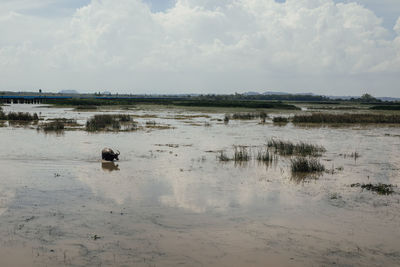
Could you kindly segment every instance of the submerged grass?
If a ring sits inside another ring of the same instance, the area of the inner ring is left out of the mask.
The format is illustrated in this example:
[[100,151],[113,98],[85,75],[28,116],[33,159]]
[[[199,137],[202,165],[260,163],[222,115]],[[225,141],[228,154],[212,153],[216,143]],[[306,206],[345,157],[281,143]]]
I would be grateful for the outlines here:
[[358,183],[354,184],[351,184],[351,187],[360,187],[363,189],[367,189],[365,190],[376,192],[377,194],[384,195],[389,195],[393,193],[394,193],[394,186],[390,184],[384,184],[380,183],[378,184],[374,184],[368,183],[370,184],[363,184]]
[[400,115],[396,114],[388,115],[379,114],[363,113],[358,113],[332,114],[324,113],[313,113],[310,115],[296,115],[292,118],[293,123],[318,123],[322,124],[326,123],[346,124],[352,123],[354,124],[361,123],[359,124],[372,123],[397,124],[400,124]]
[[303,142],[298,143],[294,143],[289,141],[278,140],[272,139],[268,141],[267,146],[274,149],[276,153],[286,156],[294,155],[309,156],[319,156],[321,153],[326,151],[324,147],[316,145]]
[[297,157],[291,159],[291,169],[292,173],[305,173],[322,172],[326,169],[325,168],[323,164],[321,164],[319,160],[315,158]]

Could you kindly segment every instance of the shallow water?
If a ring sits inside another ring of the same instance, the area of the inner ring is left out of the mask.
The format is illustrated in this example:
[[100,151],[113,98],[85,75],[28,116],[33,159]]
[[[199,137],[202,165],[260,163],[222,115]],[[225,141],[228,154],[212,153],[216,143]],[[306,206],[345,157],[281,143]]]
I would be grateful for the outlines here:
[[[29,266],[89,265],[144,266],[245,266],[378,265],[400,265],[400,189],[388,197],[350,186],[354,183],[385,183],[400,186],[400,128],[387,126],[320,128],[295,127],[291,124],[277,127],[270,123],[260,124],[256,121],[231,121],[226,125],[216,119],[223,119],[225,112],[191,112],[185,109],[161,108],[139,109],[107,112],[133,114],[141,125],[150,120],[170,125],[171,129],[147,129],[131,132],[89,134],[82,130],[66,131],[62,134],[45,134],[29,127],[0,127],[1,152],[0,157],[0,265]],[[295,178],[290,171],[290,158],[281,157],[270,166],[252,161],[245,164],[225,163],[217,161],[217,151],[224,150],[231,156],[233,144],[250,146],[254,154],[270,137],[294,141],[305,141],[324,146],[327,151],[320,159],[326,168],[335,170],[317,177]],[[74,118],[83,125],[87,118],[98,112],[78,112],[71,109],[58,109],[28,105],[10,105],[3,110],[38,112],[45,118]],[[104,146],[121,150],[120,161],[114,165],[101,163],[100,152]],[[362,156],[356,159],[342,155],[357,152]]]

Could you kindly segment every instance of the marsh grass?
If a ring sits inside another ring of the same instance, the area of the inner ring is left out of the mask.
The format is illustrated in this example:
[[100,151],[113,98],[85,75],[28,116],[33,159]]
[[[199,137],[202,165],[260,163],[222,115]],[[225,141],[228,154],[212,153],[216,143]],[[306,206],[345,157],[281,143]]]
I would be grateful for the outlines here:
[[65,129],[65,125],[64,122],[56,120],[49,123],[44,124],[42,127],[42,128],[45,132],[56,131],[63,131]]
[[321,164],[319,160],[315,158],[300,157],[296,157],[291,159],[291,169],[292,173],[308,173],[321,172],[325,171],[325,168],[323,164]]
[[389,184],[384,184],[380,183],[378,184],[374,184],[368,183],[370,184],[363,184],[357,183],[355,184],[351,184],[351,187],[359,187],[366,190],[375,192],[380,195],[389,195],[395,192],[393,188],[396,186]]
[[361,155],[357,152],[354,152],[349,155],[353,158],[355,159],[353,160],[357,160],[360,156]]
[[234,155],[233,160],[236,162],[245,162],[250,160],[251,158],[249,150],[246,146],[234,146]]
[[310,115],[296,115],[292,118],[293,123],[308,123],[331,124],[369,124],[367,123],[376,124],[400,124],[400,115],[396,114],[388,115],[367,113],[363,114],[359,113],[332,114],[325,113],[313,113]]
[[98,108],[98,106],[94,105],[81,105],[76,107],[75,106],[75,110],[97,110]]
[[227,156],[225,151],[220,151],[218,155],[217,154],[217,158],[219,161],[226,162],[230,161],[231,159]]
[[369,109],[374,110],[400,110],[400,104],[396,104],[398,105],[379,105],[373,106]]
[[278,123],[285,124],[289,122],[289,119],[287,117],[277,116],[278,117],[274,117],[273,120],[274,123]]
[[66,126],[81,126],[76,122],[78,121],[74,119],[60,118],[56,118],[52,119],[48,119],[48,121],[55,122],[60,122],[64,124]]
[[27,113],[21,112],[10,112],[7,114],[2,111],[0,111],[0,120],[19,121],[28,122],[35,121],[39,121],[39,117],[37,113],[29,114],[31,113],[25,112]]
[[247,162],[251,160],[251,156],[249,148],[245,146],[233,146],[233,157],[231,158],[227,155],[225,151],[219,151],[219,155],[218,153],[217,158],[219,161],[227,162],[228,161],[233,161],[236,163],[240,163]]
[[268,148],[264,147],[259,149],[258,149],[256,157],[256,159],[258,162],[262,162],[268,164],[270,164],[277,160],[278,158],[276,154],[270,151],[269,150]]
[[362,156],[357,152],[353,152],[349,154],[340,154],[338,155],[345,157],[343,158],[347,158],[349,157],[354,159],[355,160],[356,160],[360,157]]
[[224,120],[223,120],[225,124],[228,124],[230,119],[229,120],[229,115],[226,114],[224,117]]
[[203,118],[207,119],[208,118],[212,118],[210,117],[212,116],[203,114],[191,115],[181,115],[183,114],[175,116],[174,115],[173,119],[178,120],[185,120],[190,119]]
[[121,122],[126,123],[131,122],[131,118],[129,115],[123,114],[102,114],[98,115],[95,115],[87,121],[86,126],[86,130],[89,131],[94,131],[109,130],[110,128],[113,130],[119,130],[121,127]]
[[298,143],[294,143],[289,141],[278,140],[272,139],[268,141],[267,146],[274,149],[275,153],[277,153],[284,156],[299,155],[304,156],[320,156],[322,152],[326,151],[324,147],[307,143],[303,142]]
[[124,114],[119,114],[115,116],[117,117],[115,118],[119,119],[120,122],[128,122],[132,121],[132,117],[131,119],[130,115]]
[[264,112],[250,112],[248,113],[235,113],[228,117],[228,119],[239,120],[249,120],[260,119],[265,122],[265,119],[269,116]]

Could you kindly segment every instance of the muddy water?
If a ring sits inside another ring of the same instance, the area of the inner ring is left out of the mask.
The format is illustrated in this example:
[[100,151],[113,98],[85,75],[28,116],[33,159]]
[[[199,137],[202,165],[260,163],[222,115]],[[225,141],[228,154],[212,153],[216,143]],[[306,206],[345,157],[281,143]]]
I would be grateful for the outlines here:
[[[106,111],[136,115],[135,120],[143,124],[148,120],[170,125],[171,129],[147,129],[131,132],[89,134],[83,131],[66,131],[62,134],[45,134],[29,127],[6,126],[0,128],[1,151],[0,156],[0,266],[90,266],[94,265],[135,266],[259,266],[381,265],[395,266],[400,264],[400,189],[395,187],[396,194],[384,196],[349,186],[354,183],[385,183],[400,186],[400,128],[390,127],[302,128],[291,125],[278,126],[268,123],[261,125],[256,121],[232,121],[227,125],[216,120],[224,118],[224,113],[191,112],[179,109],[137,109],[126,111]],[[233,152],[232,145],[247,145],[255,152],[270,138],[280,138],[295,141],[306,141],[322,145],[328,150],[320,159],[326,168],[335,170],[317,177],[296,178],[289,172],[289,158],[281,157],[270,166],[252,161],[241,165],[219,162],[216,151],[223,150],[229,155]],[[83,124],[94,112],[77,112],[70,109],[57,109],[27,105],[4,106],[5,111],[19,111],[40,112],[43,118],[74,118]],[[121,150],[120,161],[114,164],[101,163],[100,150],[108,146]],[[362,156],[356,159],[342,155],[357,152]]]

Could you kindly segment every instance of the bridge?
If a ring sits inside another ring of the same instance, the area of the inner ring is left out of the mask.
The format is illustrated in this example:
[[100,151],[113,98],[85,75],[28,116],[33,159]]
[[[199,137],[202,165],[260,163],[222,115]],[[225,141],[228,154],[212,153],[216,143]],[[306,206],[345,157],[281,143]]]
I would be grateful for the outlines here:
[[73,99],[89,99],[112,100],[121,100],[123,99],[130,100],[182,100],[187,98],[180,96],[122,96],[124,95],[116,96],[105,96],[83,95],[25,95],[0,95],[0,103],[11,104],[40,104],[47,100],[55,100],[60,99],[58,100]]

